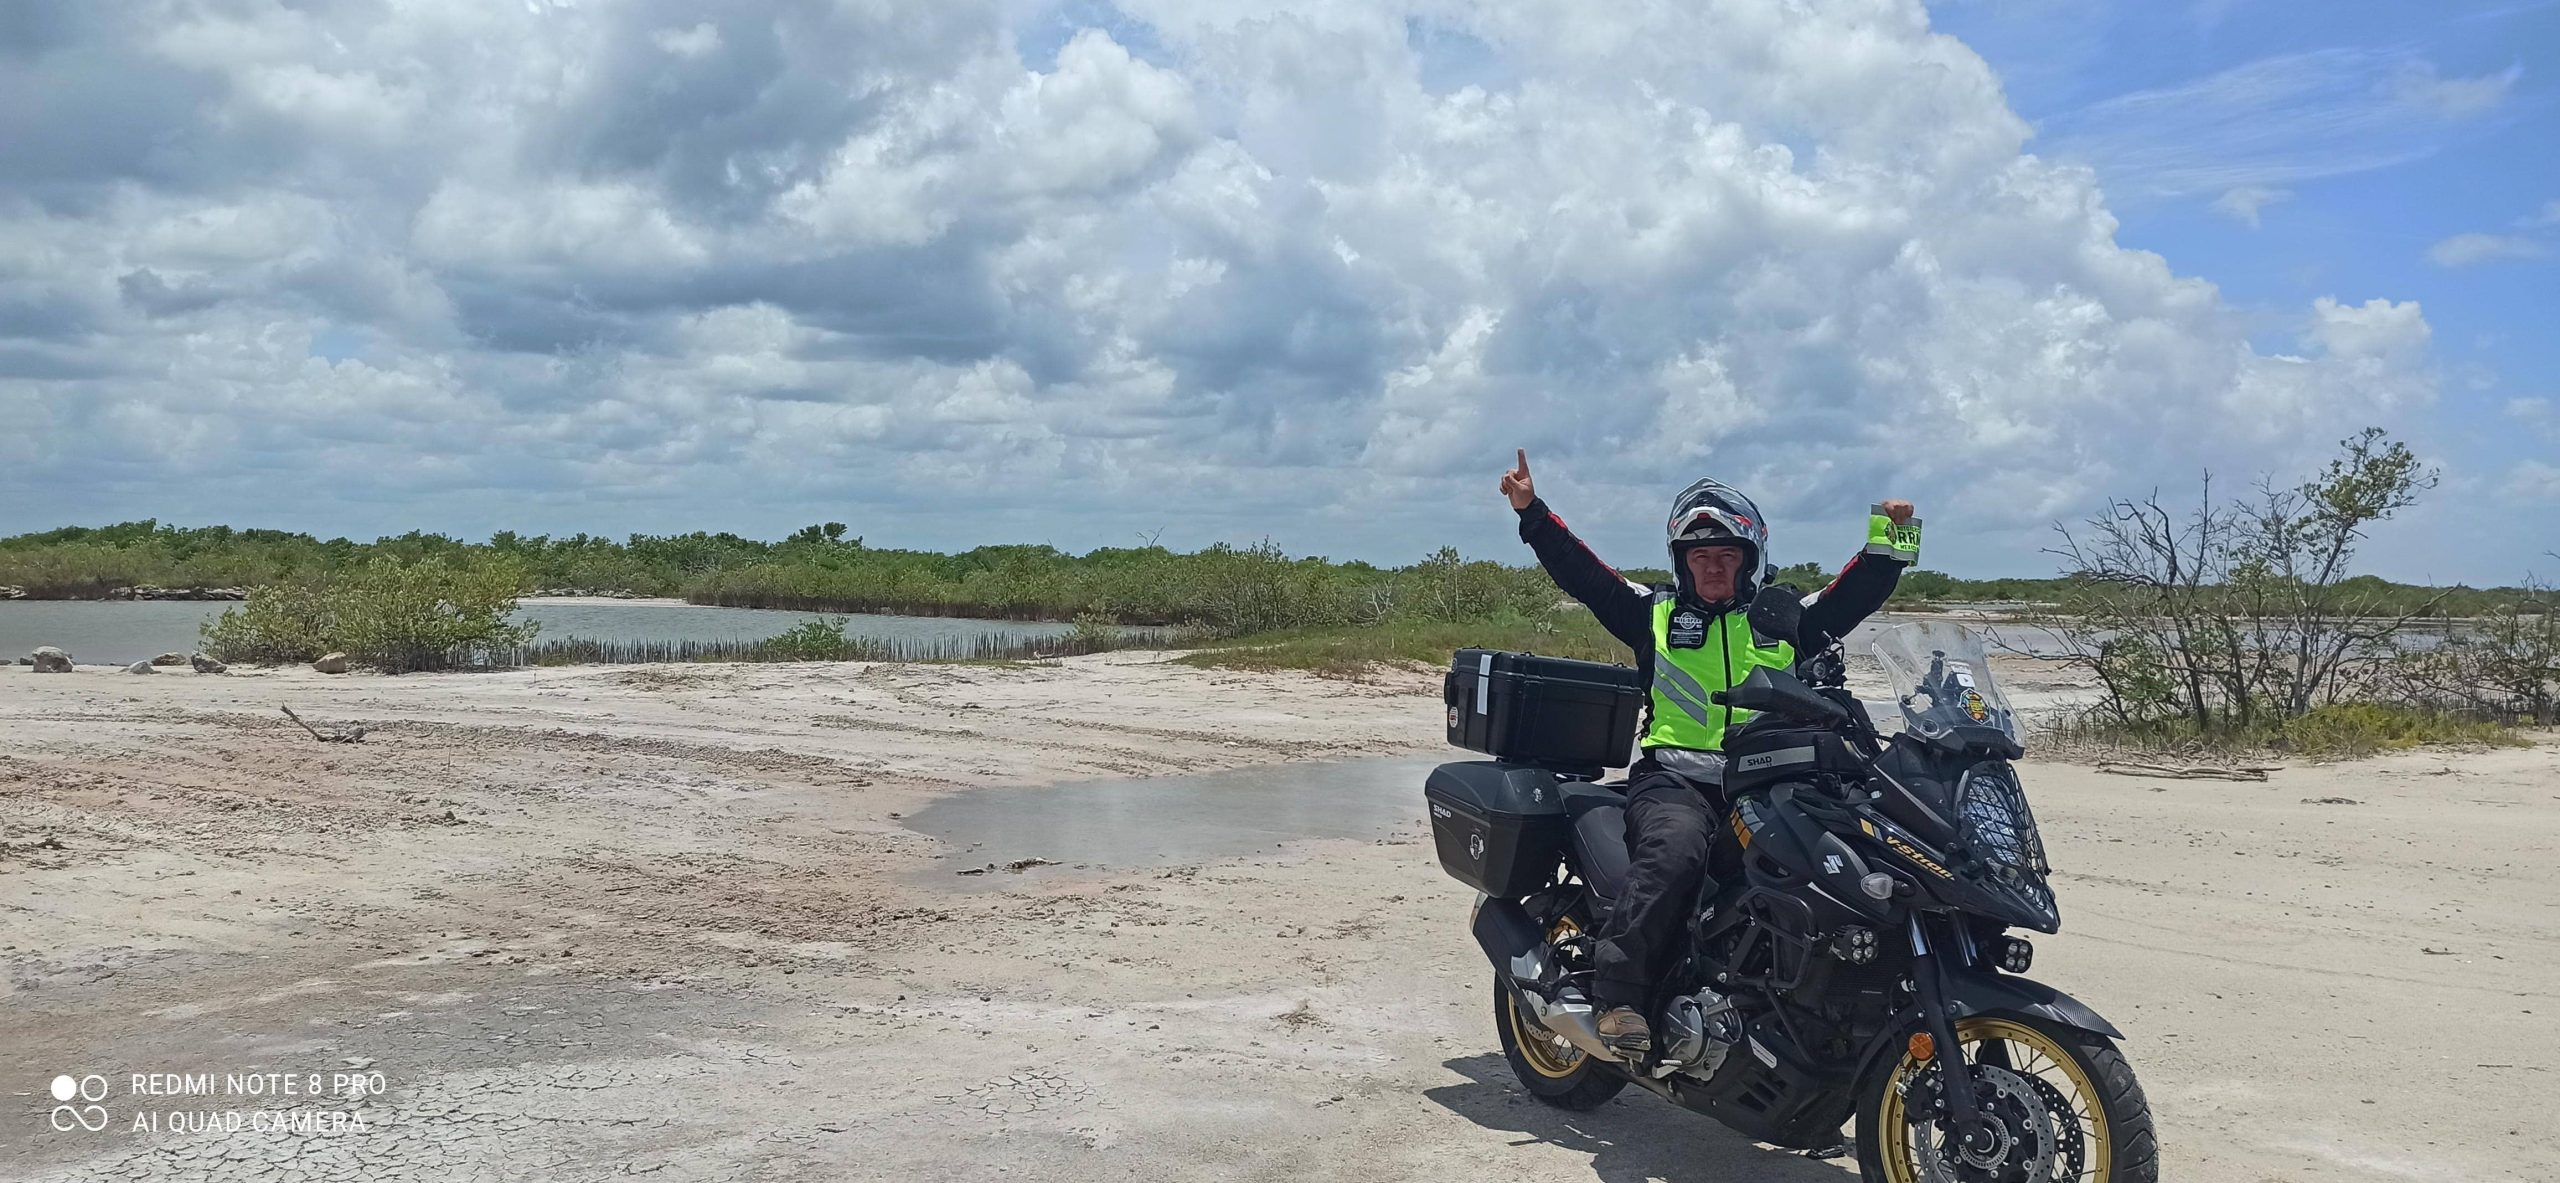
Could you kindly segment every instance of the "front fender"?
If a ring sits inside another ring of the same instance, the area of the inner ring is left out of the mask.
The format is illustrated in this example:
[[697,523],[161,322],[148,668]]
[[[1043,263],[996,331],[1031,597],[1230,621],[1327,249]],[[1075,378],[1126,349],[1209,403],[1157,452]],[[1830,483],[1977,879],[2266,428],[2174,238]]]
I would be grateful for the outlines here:
[[[2000,1013],[2020,1014],[2120,1040],[2123,1033],[2085,1004],[2033,979],[1968,967],[1951,967],[1946,970],[1945,990],[1951,1018]],[[1890,1068],[1905,1051],[1905,1035],[1919,1028],[1921,1019],[1917,1006],[1909,1006],[1887,1025],[1862,1055],[1856,1078],[1866,1082],[1874,1073]]]
[[1969,967],[1949,967],[1944,985],[1951,1018],[1998,1012],[2015,1012],[2119,1040],[2123,1034],[2090,1007],[2072,997],[2033,979]]

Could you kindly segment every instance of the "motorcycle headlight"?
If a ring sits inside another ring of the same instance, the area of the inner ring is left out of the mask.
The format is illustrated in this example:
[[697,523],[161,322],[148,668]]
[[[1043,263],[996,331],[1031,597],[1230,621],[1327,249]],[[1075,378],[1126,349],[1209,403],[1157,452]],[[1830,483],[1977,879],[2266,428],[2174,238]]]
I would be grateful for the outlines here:
[[1964,844],[1991,865],[2041,879],[2049,870],[2039,831],[2020,785],[2005,762],[1995,761],[1976,766],[1965,774],[1958,791],[1958,811]]
[[2003,761],[1994,760],[1973,767],[1960,781],[1956,802],[1961,845],[1970,857],[1965,877],[2014,923],[2045,932],[2058,930],[2059,915],[2047,878],[2049,869],[2037,825],[2012,769]]

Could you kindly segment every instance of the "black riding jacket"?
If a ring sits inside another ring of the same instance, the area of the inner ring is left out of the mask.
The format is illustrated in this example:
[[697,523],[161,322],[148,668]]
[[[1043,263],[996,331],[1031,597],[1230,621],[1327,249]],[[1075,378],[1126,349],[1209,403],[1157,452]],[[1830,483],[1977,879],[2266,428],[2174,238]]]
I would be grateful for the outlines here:
[[[1541,499],[1535,499],[1519,512],[1521,539],[1532,547],[1541,565],[1561,590],[1589,608],[1601,625],[1634,652],[1640,685],[1651,685],[1654,666],[1653,605],[1660,596],[1676,594],[1672,587],[1639,585],[1600,560]],[[1874,553],[1859,553],[1802,610],[1800,637],[1789,638],[1801,656],[1842,637],[1880,608],[1891,595],[1906,564]],[[1738,600],[1709,604],[1689,595],[1687,603],[1713,617],[1748,607]],[[1651,727],[1649,717],[1638,734]]]

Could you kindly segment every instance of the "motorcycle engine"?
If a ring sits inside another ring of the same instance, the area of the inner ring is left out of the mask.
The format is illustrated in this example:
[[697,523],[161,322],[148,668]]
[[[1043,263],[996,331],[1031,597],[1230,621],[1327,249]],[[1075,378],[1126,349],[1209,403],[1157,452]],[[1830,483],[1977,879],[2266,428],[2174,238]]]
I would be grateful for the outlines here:
[[1663,1076],[1674,1072],[1704,1080],[1713,1077],[1743,1034],[1743,1021],[1729,998],[1711,989],[1704,989],[1673,999],[1664,1011],[1665,1039],[1655,1073]]

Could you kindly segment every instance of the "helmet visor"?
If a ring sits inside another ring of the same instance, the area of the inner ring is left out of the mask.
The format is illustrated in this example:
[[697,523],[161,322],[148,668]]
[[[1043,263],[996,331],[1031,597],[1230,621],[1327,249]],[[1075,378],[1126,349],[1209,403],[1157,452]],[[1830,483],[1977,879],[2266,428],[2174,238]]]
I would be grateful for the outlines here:
[[1724,543],[1748,546],[1754,545],[1753,533],[1744,521],[1728,511],[1713,507],[1698,507],[1672,522],[1671,542],[1676,548],[1707,543]]

